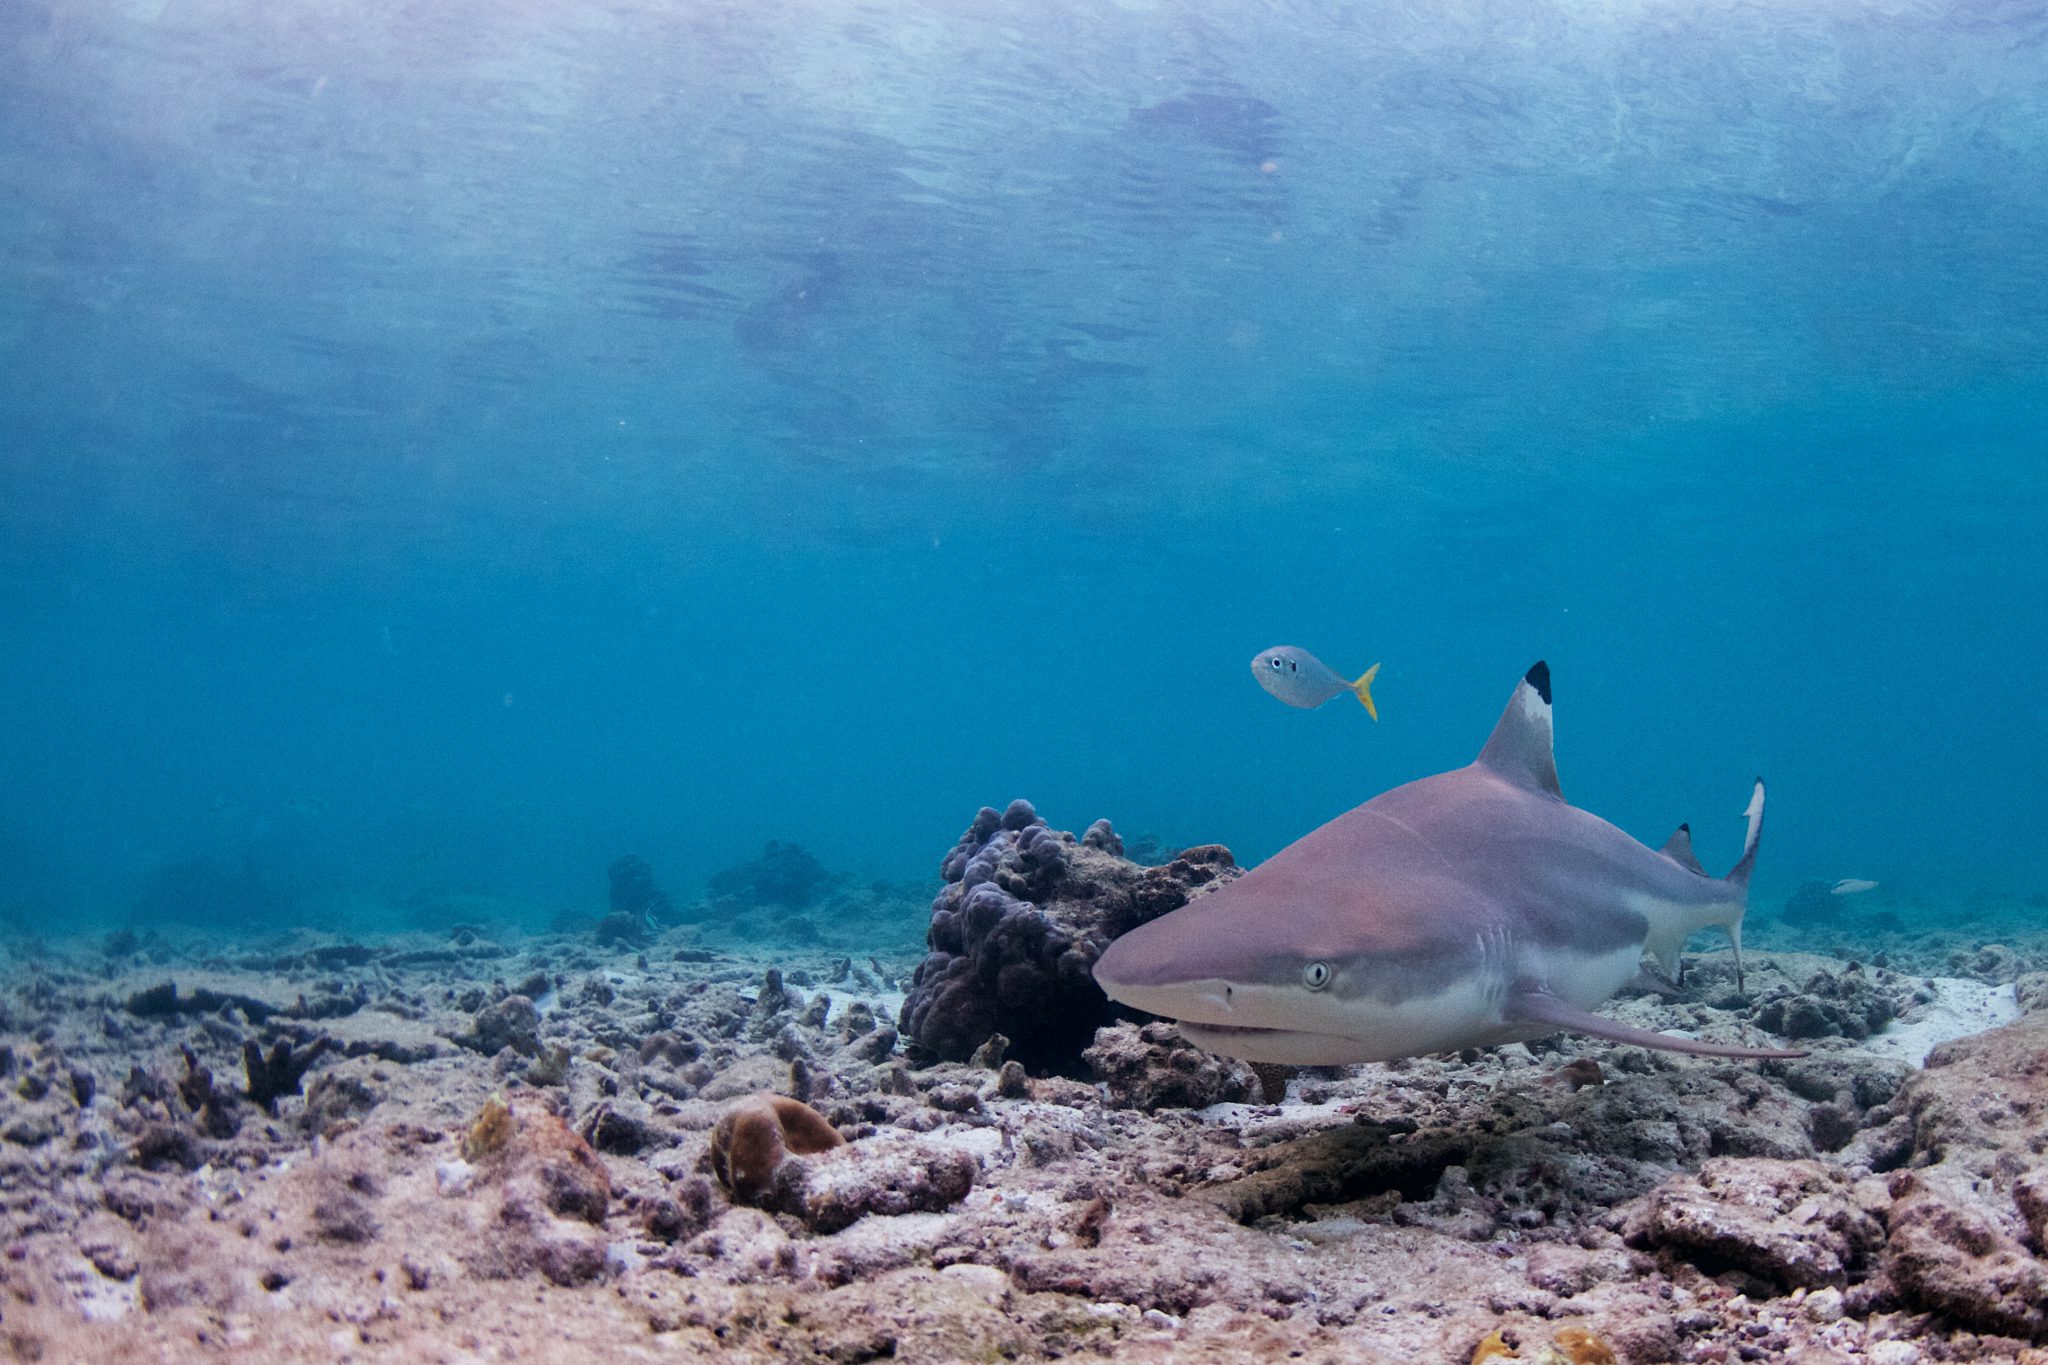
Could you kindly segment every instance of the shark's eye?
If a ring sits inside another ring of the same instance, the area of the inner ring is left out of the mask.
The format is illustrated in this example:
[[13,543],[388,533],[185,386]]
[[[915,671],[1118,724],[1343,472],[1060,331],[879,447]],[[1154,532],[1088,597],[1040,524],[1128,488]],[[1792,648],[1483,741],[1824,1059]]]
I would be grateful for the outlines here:
[[1314,991],[1323,989],[1328,986],[1332,977],[1332,970],[1327,962],[1316,960],[1308,963],[1303,967],[1302,978],[1304,986],[1308,989]]
[[1273,669],[1277,671],[1281,669],[1283,665],[1283,661],[1277,657],[1269,660],[1269,666]]

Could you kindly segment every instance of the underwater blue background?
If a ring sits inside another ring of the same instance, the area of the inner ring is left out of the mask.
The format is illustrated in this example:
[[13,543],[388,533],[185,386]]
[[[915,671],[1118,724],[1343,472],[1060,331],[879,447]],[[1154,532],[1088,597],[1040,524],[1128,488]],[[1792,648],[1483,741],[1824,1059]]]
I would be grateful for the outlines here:
[[[1227,843],[1250,861],[1385,787],[1470,760],[1524,668],[1551,661],[1566,795],[1655,844],[1685,818],[1716,873],[1734,859],[1751,776],[1771,781],[1759,898],[1809,877],[1874,877],[1928,899],[2042,890],[2048,593],[2048,7],[2015,3],[1329,3],[1229,0],[648,3],[0,0],[0,910],[41,929],[120,918],[159,863],[201,856],[372,897],[468,889],[544,907],[600,905],[606,861],[634,849],[683,887],[784,837],[862,876],[926,879],[976,807],[1028,795],[1053,824]],[[1378,726],[1349,701],[1290,711],[1252,685],[1253,653],[1302,644],[1348,674],[1383,659]]]

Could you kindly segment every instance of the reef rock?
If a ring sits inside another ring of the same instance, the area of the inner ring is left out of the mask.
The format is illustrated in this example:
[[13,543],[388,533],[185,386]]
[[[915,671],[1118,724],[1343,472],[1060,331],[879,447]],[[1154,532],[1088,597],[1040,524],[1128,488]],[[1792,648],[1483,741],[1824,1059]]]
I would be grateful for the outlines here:
[[788,1160],[778,1169],[769,1207],[797,1217],[814,1233],[829,1234],[843,1230],[870,1213],[886,1216],[943,1212],[961,1200],[972,1190],[979,1167],[973,1157],[958,1148],[940,1147],[902,1135],[887,1133],[832,1149],[813,1158]]
[[471,1028],[453,1040],[461,1045],[490,1057],[506,1047],[526,1057],[537,1056],[540,1050],[539,1036],[540,1016],[531,998],[514,993],[480,1009],[473,1016]]
[[1019,799],[1002,812],[985,806],[940,865],[945,884],[934,903],[927,939],[929,954],[916,970],[898,1025],[920,1057],[963,1061],[997,1032],[1012,1040],[1010,1054],[1033,1071],[1075,1071],[1097,1028],[1127,1015],[1109,1002],[1091,977],[1092,966],[1108,942],[1137,925],[1179,908],[1201,889],[1232,881],[1240,872],[1227,849],[1213,844],[1185,850],[1165,867],[1144,867],[1113,852],[1119,842],[1105,820],[1096,822],[1085,841],[1048,827],[1029,802]]
[[1113,1107],[1152,1111],[1163,1108],[1200,1108],[1220,1102],[1251,1102],[1261,1097],[1261,1082],[1250,1066],[1203,1051],[1190,1043],[1169,1023],[1136,1024],[1122,1023],[1099,1030],[1095,1041],[1082,1056],[1108,1092]]
[[1781,986],[1765,992],[1754,1017],[1757,1025],[1767,1031],[1800,1040],[1836,1036],[1862,1040],[1883,1029],[1898,1015],[1912,991],[1912,983],[1899,979],[1883,985],[1854,963],[1842,971],[1816,971],[1796,993]]
[[833,877],[805,848],[773,839],[765,845],[761,858],[720,871],[711,878],[708,887],[714,898],[731,901],[748,908],[774,905],[793,912],[811,904]]
[[2048,1341],[2048,1261],[2042,1258],[2048,1162],[2042,1151],[2041,1115],[2048,1110],[2048,1014],[2033,1012],[2007,1027],[1943,1044],[1930,1055],[1926,1069],[1910,1077],[1893,1104],[1914,1123],[1912,1169],[1893,1172],[1884,1272],[1898,1296],[1917,1307],[1937,1311],[1972,1329]]
[[1813,1161],[1789,1161],[1766,1158],[1716,1158],[1705,1163],[1697,1174],[1677,1175],[1637,1202],[1625,1215],[1624,1236],[1630,1244],[1648,1249],[1665,1249],[1712,1272],[1731,1265],[1779,1289],[1842,1287],[1862,1277],[1884,1239],[1883,1225],[1853,1198],[1849,1180],[1840,1171]]
[[1808,880],[1799,884],[1780,909],[1780,918],[1788,925],[1805,927],[1837,918],[1843,907],[1843,898],[1831,894],[1832,884],[1826,881]]
[[494,1235],[469,1253],[468,1267],[483,1278],[507,1278],[535,1270],[557,1284],[570,1285],[588,1282],[604,1271],[607,1244],[602,1232],[611,1197],[610,1177],[600,1157],[550,1109],[544,1096],[528,1091],[488,1103],[464,1142],[464,1157],[500,1194]]
[[626,854],[613,861],[607,869],[609,907],[612,916],[628,916],[644,925],[665,922],[675,917],[671,900],[655,880],[651,866],[638,855]]
[[1894,1201],[1889,1213],[1890,1235],[1883,1266],[1893,1288],[1910,1303],[1939,1312],[1974,1330],[2035,1339],[2048,1338],[2048,1268],[1996,1217],[1911,1172],[1899,1172],[1893,1178]]

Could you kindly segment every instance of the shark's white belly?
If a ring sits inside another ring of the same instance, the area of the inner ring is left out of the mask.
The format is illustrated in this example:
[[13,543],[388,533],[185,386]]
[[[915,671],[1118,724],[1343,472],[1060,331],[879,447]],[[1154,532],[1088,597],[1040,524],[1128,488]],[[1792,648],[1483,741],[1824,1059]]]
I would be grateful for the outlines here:
[[[1554,1031],[1510,1024],[1504,1015],[1512,991],[1520,984],[1538,985],[1565,1001],[1589,1010],[1606,1000],[1638,971],[1641,945],[1627,945],[1601,954],[1512,942],[1503,934],[1482,940],[1479,969],[1450,981],[1440,990],[1392,1000],[1369,994],[1350,1001],[1296,999],[1298,1023],[1292,1028],[1245,1029],[1181,1020],[1178,1027],[1191,1041],[1208,1050],[1246,1060],[1301,1065],[1338,1065],[1380,1061],[1491,1045]],[[1276,1021],[1273,1010],[1256,1012],[1268,1025]]]
[[1605,1001],[1635,975],[1641,965],[1642,945],[1629,945],[1601,954],[1529,946],[1522,951],[1520,979],[1548,989],[1552,994],[1582,1008],[1591,1009]]

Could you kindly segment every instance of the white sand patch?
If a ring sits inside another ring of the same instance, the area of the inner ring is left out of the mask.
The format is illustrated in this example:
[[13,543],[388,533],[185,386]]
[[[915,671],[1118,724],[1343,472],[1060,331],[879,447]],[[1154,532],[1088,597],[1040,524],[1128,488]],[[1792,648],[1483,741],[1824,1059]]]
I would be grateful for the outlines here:
[[2014,1023],[2023,1013],[2013,985],[1992,985],[1967,979],[1934,977],[1927,979],[1937,994],[1935,1001],[1911,1007],[1883,1031],[1859,1044],[1857,1049],[1924,1067],[1928,1054],[1940,1044]]
[[828,1028],[836,1026],[841,1016],[856,1002],[867,1003],[879,1022],[894,1028],[907,995],[902,991],[861,991],[847,982],[840,985],[823,987],[831,1001],[826,1022]]
[[140,1278],[131,1272],[125,1281],[114,1281],[104,1276],[84,1257],[71,1257],[59,1265],[56,1275],[72,1293],[78,1312],[88,1321],[99,1322],[118,1321],[140,1308]]

